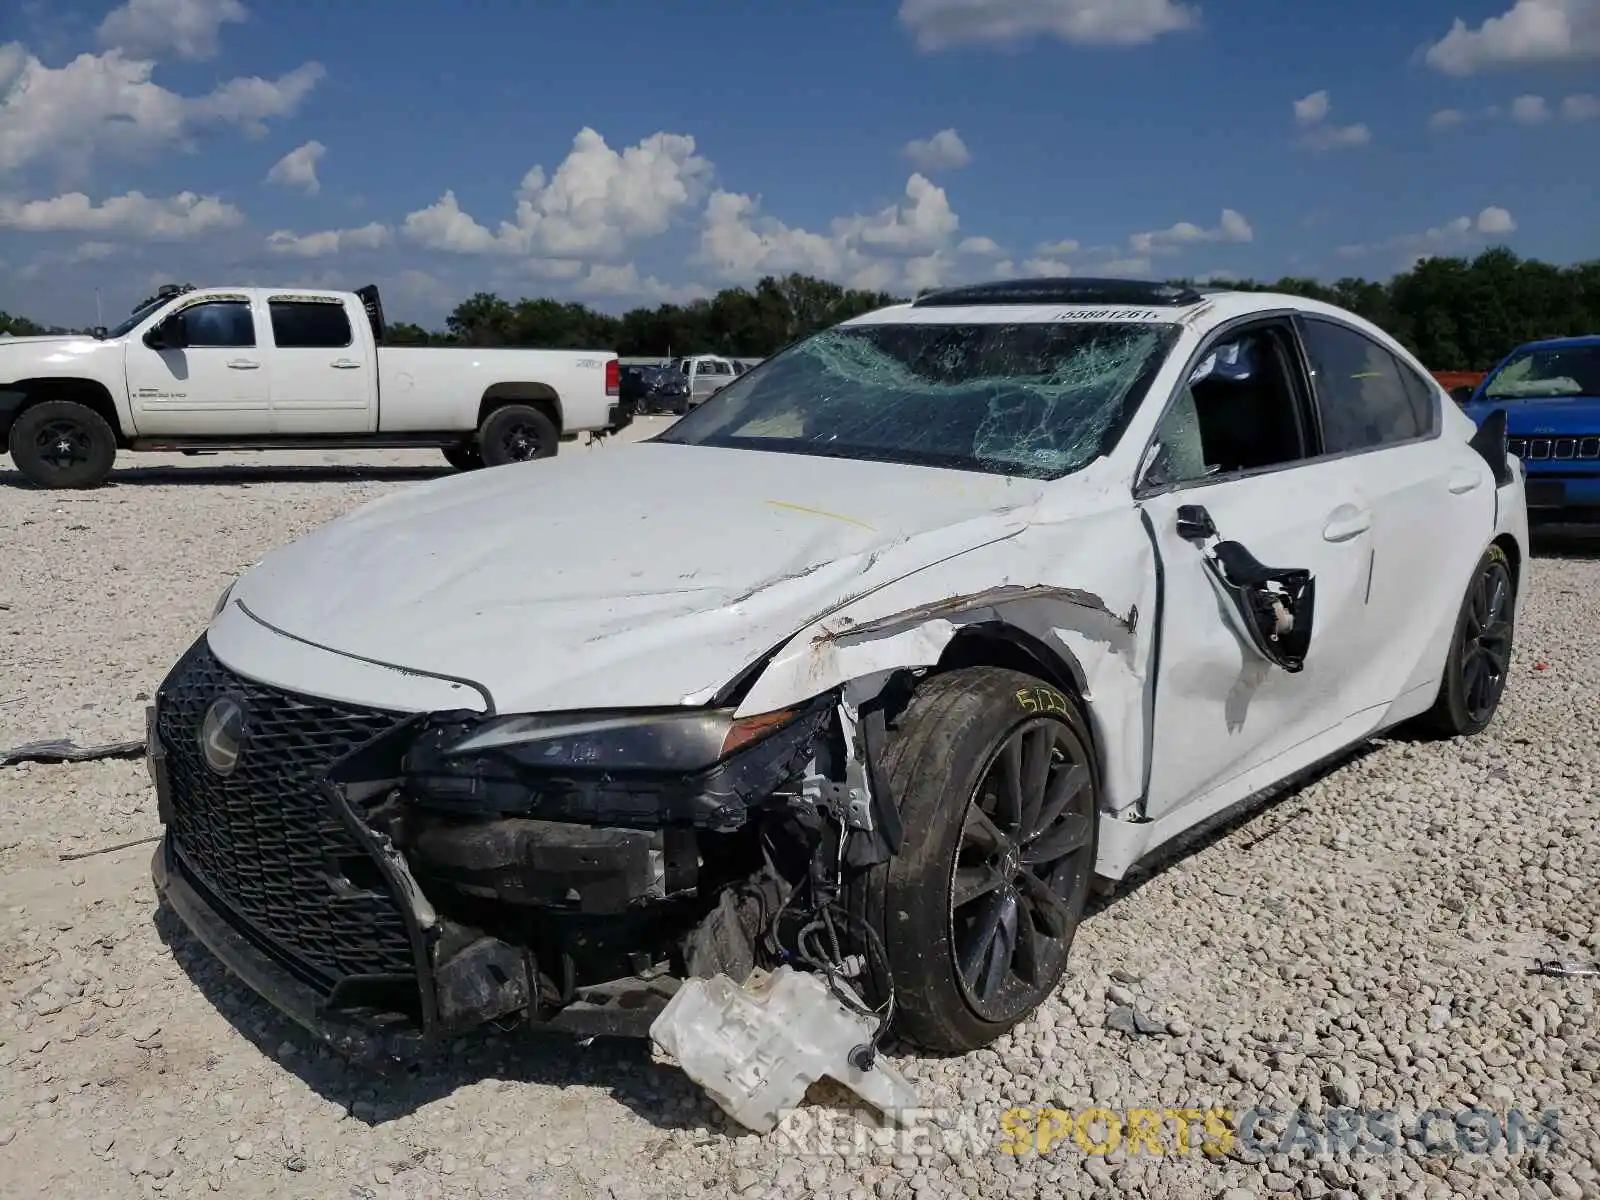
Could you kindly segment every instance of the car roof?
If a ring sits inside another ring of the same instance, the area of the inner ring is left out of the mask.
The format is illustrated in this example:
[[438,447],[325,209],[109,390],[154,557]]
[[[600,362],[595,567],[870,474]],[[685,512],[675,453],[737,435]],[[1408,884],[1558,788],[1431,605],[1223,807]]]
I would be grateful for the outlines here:
[[1545,338],[1521,344],[1515,350],[1589,347],[1600,346],[1600,334]]
[[[1073,321],[1123,323],[1184,324],[1203,332],[1220,324],[1259,313],[1290,311],[1333,317],[1371,331],[1382,332],[1352,312],[1324,302],[1292,294],[1208,288],[1184,288],[1139,281],[1088,280],[1088,291],[1110,296],[1114,303],[1084,302],[1073,299],[1073,279],[1016,282],[1031,284],[1061,284],[1058,289],[1039,287],[1009,292],[1017,284],[1008,282],[945,291],[910,302],[888,306],[845,321],[844,326],[907,323],[923,324],[1052,323]],[[1112,290],[1111,284],[1127,284],[1127,291]]]

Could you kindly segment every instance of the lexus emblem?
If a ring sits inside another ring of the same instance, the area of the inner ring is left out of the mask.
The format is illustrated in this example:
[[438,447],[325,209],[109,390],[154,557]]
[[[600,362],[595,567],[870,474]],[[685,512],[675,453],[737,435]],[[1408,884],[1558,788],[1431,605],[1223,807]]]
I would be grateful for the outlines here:
[[230,696],[223,696],[214,701],[205,713],[199,732],[199,748],[207,766],[214,774],[224,777],[232,773],[238,762],[246,730],[246,712],[243,700]]

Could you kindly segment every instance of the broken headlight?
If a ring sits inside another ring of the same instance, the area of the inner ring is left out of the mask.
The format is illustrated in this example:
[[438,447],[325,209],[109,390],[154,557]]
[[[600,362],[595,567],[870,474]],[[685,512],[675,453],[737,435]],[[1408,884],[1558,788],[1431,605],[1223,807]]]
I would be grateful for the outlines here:
[[732,709],[623,714],[531,715],[498,719],[442,751],[448,757],[481,754],[488,751],[504,752],[527,766],[562,769],[639,770],[686,772],[701,770],[788,723],[798,714],[792,710],[736,719]]
[[639,827],[684,823],[722,830],[742,824],[748,805],[795,775],[813,755],[813,745],[831,711],[831,703],[821,698],[798,708],[740,718],[730,709],[523,715],[480,720],[441,719],[426,726],[406,754],[402,767],[406,790],[425,807],[460,812],[520,814],[544,819],[609,822]]

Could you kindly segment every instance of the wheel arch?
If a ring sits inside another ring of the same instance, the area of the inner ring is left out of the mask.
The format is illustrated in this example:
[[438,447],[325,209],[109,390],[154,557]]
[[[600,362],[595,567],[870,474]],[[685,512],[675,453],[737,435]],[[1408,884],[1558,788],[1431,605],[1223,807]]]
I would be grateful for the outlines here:
[[1511,571],[1513,587],[1519,596],[1524,589],[1524,569],[1525,557],[1523,549],[1514,535],[1509,532],[1502,532],[1492,540],[1491,545],[1499,547],[1506,554]]
[[126,447],[131,432],[123,428],[114,399],[105,385],[93,379],[78,377],[46,377],[18,379],[0,387],[0,391],[21,393],[25,399],[9,413],[12,424],[24,412],[35,405],[49,401],[67,401],[81,404],[95,412],[107,421],[116,437],[118,446]]
[[498,382],[487,388],[481,397],[477,418],[477,427],[481,428],[484,421],[495,409],[512,404],[526,404],[543,412],[554,424],[559,435],[565,430],[562,402],[556,390],[547,384],[531,381]]

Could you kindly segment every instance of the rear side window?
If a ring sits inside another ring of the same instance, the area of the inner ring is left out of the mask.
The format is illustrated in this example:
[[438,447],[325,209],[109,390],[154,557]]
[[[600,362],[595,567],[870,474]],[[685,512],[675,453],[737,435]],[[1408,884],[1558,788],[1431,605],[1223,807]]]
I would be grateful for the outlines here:
[[1351,328],[1315,318],[1306,318],[1302,328],[1324,435],[1324,451],[1331,454],[1371,449],[1420,437],[1432,431],[1432,393],[1384,347]]
[[269,305],[274,341],[278,348],[336,348],[349,346],[352,342],[352,330],[344,304],[273,300]]
[[249,303],[241,301],[215,301],[195,305],[183,310],[183,318],[188,344],[191,348],[212,347],[246,348],[255,346],[253,322]]

